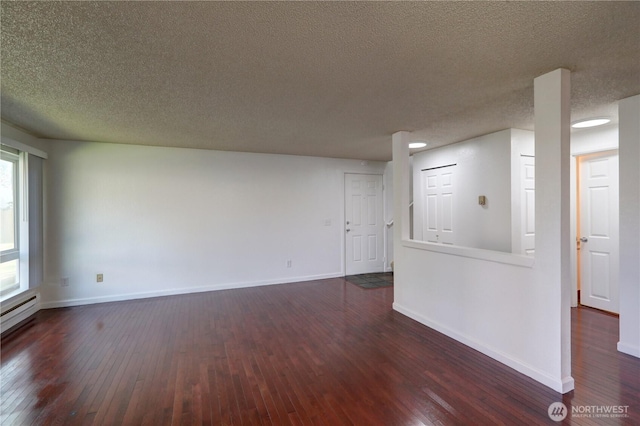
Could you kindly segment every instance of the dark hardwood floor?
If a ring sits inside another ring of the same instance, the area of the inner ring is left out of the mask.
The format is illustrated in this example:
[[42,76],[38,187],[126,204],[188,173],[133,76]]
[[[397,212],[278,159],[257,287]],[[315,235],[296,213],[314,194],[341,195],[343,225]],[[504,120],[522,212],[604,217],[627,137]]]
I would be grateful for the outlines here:
[[573,373],[577,390],[563,396],[469,348],[392,311],[393,287],[366,290],[339,279],[328,280],[194,294],[42,311],[23,328],[1,338],[1,421],[7,425],[90,424],[121,425],[206,424],[222,425],[241,424],[410,425],[553,424],[546,411],[551,403],[562,400],[567,406],[628,406],[626,418],[576,418],[569,415],[563,424],[640,424],[640,360],[617,352],[618,318],[585,309],[573,309]]

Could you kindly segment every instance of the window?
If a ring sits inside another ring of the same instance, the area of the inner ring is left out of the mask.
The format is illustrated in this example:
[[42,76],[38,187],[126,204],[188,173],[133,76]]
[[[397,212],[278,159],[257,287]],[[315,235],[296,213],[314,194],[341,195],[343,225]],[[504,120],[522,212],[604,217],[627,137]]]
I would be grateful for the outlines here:
[[19,157],[18,152],[7,147],[2,147],[0,161],[0,297],[13,292],[20,287],[20,210],[19,187]]
[[0,148],[0,302],[4,302],[23,292],[40,286],[43,281],[43,168],[46,153],[9,138],[2,137]]

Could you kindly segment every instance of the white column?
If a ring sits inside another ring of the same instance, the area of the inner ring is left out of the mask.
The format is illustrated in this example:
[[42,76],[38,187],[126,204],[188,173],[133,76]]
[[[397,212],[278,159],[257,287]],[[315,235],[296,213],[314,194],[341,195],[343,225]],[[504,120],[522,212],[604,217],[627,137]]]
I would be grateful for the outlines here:
[[392,139],[392,144],[394,187],[394,241],[394,245],[400,244],[401,239],[408,239],[410,227],[409,220],[409,203],[410,197],[409,190],[410,186],[409,165],[409,150],[408,146],[410,138],[410,133],[405,131],[400,131],[393,134]]
[[616,348],[620,351],[640,358],[640,170],[638,166],[640,162],[640,94],[632,97],[619,101],[619,146],[620,236],[620,277],[619,281],[620,309],[619,323],[620,331],[620,340]]
[[410,234],[409,221],[409,206],[410,192],[409,177],[410,173],[409,162],[409,132],[400,131],[393,134],[392,139],[393,171],[394,216],[393,239],[394,265],[394,300],[402,300],[402,292],[406,290],[402,284],[406,282],[406,268],[404,264],[404,253],[402,245],[402,239],[409,239]]
[[560,326],[549,331],[550,344],[559,348],[558,358],[554,361],[556,372],[562,382],[562,394],[574,389],[574,382],[571,376],[571,312],[570,251],[572,247],[570,237],[570,71],[563,69],[558,69],[534,79],[535,130],[536,182],[535,201],[536,205],[535,266],[537,273],[536,285],[548,288],[549,300],[540,301],[543,305],[543,311],[558,322]]

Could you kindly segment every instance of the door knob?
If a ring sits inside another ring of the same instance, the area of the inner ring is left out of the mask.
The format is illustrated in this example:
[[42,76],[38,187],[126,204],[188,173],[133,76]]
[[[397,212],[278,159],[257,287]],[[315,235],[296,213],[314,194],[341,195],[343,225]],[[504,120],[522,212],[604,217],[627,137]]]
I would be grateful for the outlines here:
[[350,232],[350,228],[349,230],[347,227],[346,232]]
[[588,242],[588,238],[586,237],[581,237],[580,240],[582,242],[586,242],[584,243]]

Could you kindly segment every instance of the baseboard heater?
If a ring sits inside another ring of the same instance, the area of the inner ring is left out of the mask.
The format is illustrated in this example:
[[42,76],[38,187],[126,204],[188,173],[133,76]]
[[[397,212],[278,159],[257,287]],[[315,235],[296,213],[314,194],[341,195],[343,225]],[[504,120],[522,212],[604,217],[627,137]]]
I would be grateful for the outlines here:
[[0,314],[0,334],[36,313],[38,310],[38,297],[37,293],[31,293],[22,297],[7,304],[3,304]]

